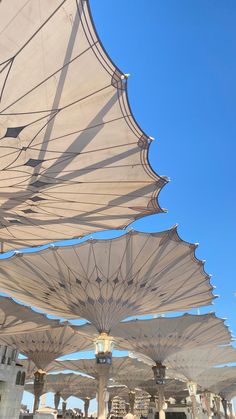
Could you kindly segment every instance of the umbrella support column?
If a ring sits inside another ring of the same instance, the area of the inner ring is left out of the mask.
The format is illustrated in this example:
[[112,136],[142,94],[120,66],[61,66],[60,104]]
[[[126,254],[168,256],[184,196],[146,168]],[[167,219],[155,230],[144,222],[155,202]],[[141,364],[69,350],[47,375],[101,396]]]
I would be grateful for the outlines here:
[[46,373],[43,371],[39,370],[35,372],[34,377],[34,402],[33,413],[34,413],[38,410],[39,406],[40,398],[43,392],[43,391],[45,380]]
[[158,401],[158,405],[159,419],[165,419],[166,417],[164,407],[165,402],[164,393],[164,385],[158,385],[157,387]]
[[59,404],[60,404],[60,400],[61,396],[60,397],[60,392],[56,392],[54,396],[54,405],[56,410],[58,410]]
[[85,418],[88,418],[88,414],[90,402],[90,399],[88,398],[84,400],[84,414]]
[[110,365],[108,364],[99,364],[101,365],[97,365],[98,377],[98,419],[106,419],[106,399],[105,401],[106,393],[106,389],[109,377],[109,373]]
[[134,414],[135,397],[135,391],[130,390],[129,393],[129,401],[130,409],[130,413]]

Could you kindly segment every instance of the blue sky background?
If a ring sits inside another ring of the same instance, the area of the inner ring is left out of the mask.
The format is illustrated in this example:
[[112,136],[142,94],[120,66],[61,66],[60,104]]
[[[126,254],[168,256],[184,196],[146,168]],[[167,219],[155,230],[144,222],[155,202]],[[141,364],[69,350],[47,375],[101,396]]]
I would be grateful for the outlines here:
[[[106,49],[115,63],[126,73],[131,73],[128,84],[130,102],[134,115],[145,132],[155,138],[150,151],[150,162],[158,174],[170,176],[171,181],[160,194],[160,202],[163,207],[168,209],[168,214],[150,216],[133,224],[132,227],[144,231],[159,231],[170,227],[178,223],[180,236],[187,241],[201,243],[196,253],[200,259],[206,259],[206,272],[213,274],[212,283],[220,297],[210,309],[215,309],[218,316],[226,317],[232,330],[236,335],[235,262],[235,151],[236,124],[235,120],[236,102],[236,24],[236,0],[155,0],[118,0],[91,0],[91,7],[98,32]],[[81,405],[78,399],[71,398],[69,403],[70,407]],[[26,392],[23,402],[31,404],[33,398]],[[52,396],[47,396],[47,402],[52,403]],[[210,308],[200,308],[202,314]]]

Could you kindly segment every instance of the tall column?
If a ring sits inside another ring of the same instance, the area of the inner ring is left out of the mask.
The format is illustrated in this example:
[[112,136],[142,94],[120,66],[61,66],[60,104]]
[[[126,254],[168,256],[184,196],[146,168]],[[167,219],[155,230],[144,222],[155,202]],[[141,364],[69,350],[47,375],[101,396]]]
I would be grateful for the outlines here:
[[211,403],[211,393],[209,391],[205,391],[203,394],[205,405],[207,411],[208,419],[211,419],[212,418]]
[[97,364],[98,380],[98,419],[106,419],[106,403],[105,399],[106,389],[109,377],[109,373],[110,365],[108,364]]
[[41,395],[42,395],[45,381],[46,374],[44,371],[40,370],[39,372],[39,370],[34,373],[34,398],[35,396],[34,403],[33,412],[35,413],[36,409],[37,411],[39,407],[39,403]]
[[192,413],[193,419],[197,419],[198,415],[197,414],[197,405],[196,400],[197,388],[197,384],[194,382],[189,381],[187,384],[188,389],[192,405]]
[[218,419],[221,419],[220,406],[221,399],[220,398],[218,395],[215,395],[214,398],[216,409],[216,411]]
[[88,398],[87,397],[84,401],[84,414],[85,418],[88,418],[88,414],[90,402],[90,399]]
[[165,419],[166,415],[165,414],[164,406],[165,402],[164,393],[164,386],[163,384],[161,385],[157,385],[157,389],[158,399],[157,405],[159,413],[159,419]]
[[131,390],[129,392],[129,401],[130,409],[130,413],[134,414],[135,397],[135,391]]
[[58,410],[59,405],[61,396],[60,393],[61,392],[56,392],[54,396],[54,405],[56,410]]
[[231,402],[228,402],[229,413],[230,415],[230,419],[233,419],[234,415],[233,414],[233,407]]
[[227,419],[228,419],[227,406],[228,408],[227,404],[227,400],[222,398],[222,403],[224,411],[225,417]]
[[67,404],[64,400],[62,403],[62,417],[65,418],[66,416],[66,410]]

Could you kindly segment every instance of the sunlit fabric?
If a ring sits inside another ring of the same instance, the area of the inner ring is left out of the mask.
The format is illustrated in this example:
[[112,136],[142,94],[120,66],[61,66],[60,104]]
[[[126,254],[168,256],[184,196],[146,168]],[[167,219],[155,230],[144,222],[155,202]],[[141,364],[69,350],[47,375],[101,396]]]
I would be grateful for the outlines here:
[[214,368],[207,369],[198,376],[197,379],[198,384],[204,389],[210,390],[211,391],[217,394],[219,393],[225,388],[233,384],[235,384],[236,370],[236,366],[230,366],[232,367],[226,366],[228,367]]
[[[91,376],[97,379],[99,376],[96,361],[95,359],[79,359],[75,360],[70,360],[54,361],[54,370],[68,370],[77,371]],[[111,367],[109,371],[109,376],[114,379],[117,379],[121,373],[128,374],[134,372],[139,372],[140,368],[145,368],[144,364],[133,359],[127,356],[125,357],[113,357]]]
[[[38,369],[34,362],[30,359],[26,358],[28,359],[18,359],[17,363],[21,365],[25,368],[26,372],[26,379],[28,380],[33,378],[34,376],[34,374]],[[44,371],[48,373],[49,372],[56,370],[52,361],[51,363],[44,367]]]
[[52,361],[61,356],[67,354],[84,350],[91,349],[92,347],[91,341],[82,336],[77,333],[75,328],[73,329],[69,326],[65,325],[43,332],[36,332],[17,335],[3,336],[0,337],[0,343],[5,344],[12,347],[16,347],[20,352],[34,362],[37,368],[44,370]]
[[231,346],[216,346],[211,351],[207,345],[203,347],[198,347],[184,351],[177,352],[172,355],[166,359],[166,364],[168,368],[172,370],[172,373],[183,378],[191,381],[195,381],[197,376],[202,372],[212,366],[223,365],[230,363],[236,363],[236,349]]
[[59,322],[48,318],[43,314],[38,313],[32,310],[28,307],[20,305],[10,298],[0,296],[0,335],[9,335],[22,333],[27,332],[39,331],[49,329],[52,327],[59,327]]
[[79,397],[78,393],[80,392],[80,389],[86,388],[88,392],[94,393],[96,392],[97,384],[94,379],[76,374],[70,373],[64,374],[53,374],[47,375],[44,387],[45,394],[47,392],[59,393],[61,397],[65,400],[71,396]]
[[[171,397],[173,398],[182,399],[188,397],[189,395],[185,382],[175,379],[166,379],[164,388],[165,398],[168,399]],[[153,378],[152,380],[148,380],[141,383],[140,387],[149,393],[152,397],[157,396],[157,385]]]
[[159,177],[151,168],[147,157],[151,139],[141,130],[131,111],[127,95],[127,78],[112,62],[103,48],[94,28],[88,2],[83,0],[13,0],[0,2],[0,138],[1,142],[0,159],[1,251],[22,247],[35,246],[54,241],[83,236],[94,231],[123,228],[137,218],[162,211],[157,200],[158,194],[167,181],[166,177]]
[[209,277],[204,270],[204,264],[195,257],[195,245],[182,241],[178,235],[176,228],[158,233],[143,233],[132,231],[115,239],[103,240],[90,240],[73,246],[57,247],[51,247],[40,252],[17,254],[11,258],[0,261],[0,289],[5,292],[18,298],[51,314],[68,319],[81,317],[90,321],[98,331],[108,331],[122,320],[133,315],[141,315],[160,312],[180,311],[211,304],[213,297]]
[[117,348],[132,351],[134,356],[151,366],[158,362],[164,363],[167,357],[180,351],[191,349],[203,346],[207,346],[209,350],[215,350],[215,346],[221,344],[228,344],[231,340],[231,335],[223,320],[211,313],[202,315],[194,315],[186,314],[182,316],[174,317],[162,317],[146,320],[135,320],[121,323],[112,329],[112,334],[115,340]]

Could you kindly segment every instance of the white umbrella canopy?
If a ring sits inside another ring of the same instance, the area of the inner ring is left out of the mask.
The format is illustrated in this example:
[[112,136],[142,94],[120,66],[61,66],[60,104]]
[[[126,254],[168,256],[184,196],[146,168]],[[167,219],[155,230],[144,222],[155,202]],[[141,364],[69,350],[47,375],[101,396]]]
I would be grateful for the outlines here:
[[[32,360],[27,358],[28,359],[18,359],[17,363],[23,366],[26,370],[26,380],[28,380],[33,379],[34,375],[34,374],[38,369],[36,365]],[[43,368],[46,373],[54,371],[57,371],[57,369],[53,362],[52,362]]]
[[[189,393],[186,387],[186,383],[177,379],[166,379],[165,382],[164,388],[165,398],[167,399],[171,397],[176,398],[176,397],[180,398],[181,397],[183,398],[188,397]],[[146,391],[152,396],[157,396],[157,385],[153,378],[151,379],[140,383],[140,388],[144,389]]]
[[132,320],[127,322],[123,322],[113,328],[112,333],[116,342],[117,349],[125,349],[133,352],[133,356],[152,366],[157,362],[163,363],[172,355],[181,351],[193,349],[203,346],[215,348],[215,345],[231,343],[231,335],[228,329],[224,324],[224,320],[216,317],[214,313],[208,313],[210,314],[198,315],[184,314],[183,316],[169,317],[162,317],[145,320]]
[[[68,370],[77,371],[89,375],[94,378],[98,380],[99,375],[97,367],[96,359],[78,359],[76,360],[70,360],[54,361],[53,365],[54,365],[57,370]],[[133,359],[127,356],[128,357],[113,357],[111,367],[109,371],[109,376],[114,379],[118,377],[123,374],[129,374],[133,372],[139,371],[141,369],[146,368],[144,364]]]
[[49,242],[80,236],[99,230],[122,228],[139,217],[163,211],[157,201],[158,194],[167,181],[166,177],[160,177],[151,169],[148,158],[150,139],[140,128],[132,114],[127,95],[127,78],[113,63],[103,48],[95,30],[91,16],[88,1],[80,0],[42,0],[38,1],[13,0],[0,3],[0,50],[1,54],[0,71],[0,127],[1,149],[0,153],[1,187],[1,251],[23,247],[35,246]]
[[231,384],[235,384],[236,382],[236,366],[229,366],[227,367],[218,367],[206,369],[205,371],[201,373],[196,377],[196,381],[199,385],[199,386],[205,390],[208,390],[213,392],[217,394],[221,392],[222,389]]
[[90,240],[73,246],[53,247],[37,252],[16,255],[9,259],[0,261],[0,289],[18,298],[51,314],[68,319],[81,317],[90,321],[99,332],[108,332],[123,319],[133,315],[141,315],[159,312],[180,311],[203,305],[211,304],[213,297],[209,277],[204,270],[203,263],[195,257],[195,245],[182,241],[178,235],[176,227],[169,230],[157,233],[144,233],[132,231],[115,239],[99,240]]
[[53,329],[42,332],[36,332],[16,335],[4,336],[0,337],[0,343],[16,348],[36,364],[37,369],[44,370],[49,366],[52,361],[59,357],[67,354],[84,350],[91,349],[92,345],[91,341],[85,337],[76,332],[76,327],[71,328],[69,325],[65,324]]
[[60,322],[57,320],[52,320],[48,318],[43,314],[35,312],[28,307],[18,304],[13,300],[11,298],[0,296],[0,335],[12,335],[19,334],[27,332],[40,331],[60,326]]
[[223,386],[220,390],[220,396],[229,401],[234,397],[236,396],[236,382],[232,384],[226,383],[224,383],[224,388]]
[[210,350],[208,346],[201,347],[192,349],[185,351],[176,352],[165,360],[168,367],[168,372],[174,374],[176,374],[184,379],[195,381],[197,376],[212,366],[223,365],[236,362],[236,349],[231,346],[216,346]]
[[47,375],[46,380],[44,387],[44,392],[60,393],[61,397],[65,400],[69,397],[78,394],[81,390],[81,393],[85,387],[88,392],[95,392],[96,390],[97,384],[95,380],[91,378],[82,376],[78,374],[70,373],[66,374],[60,373],[62,374],[51,374]]

